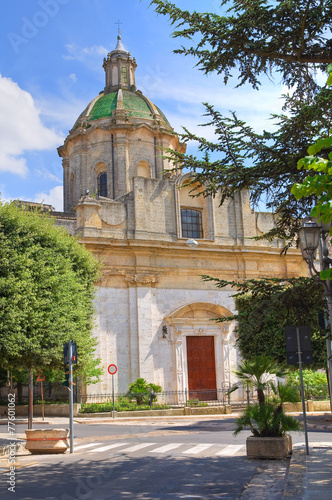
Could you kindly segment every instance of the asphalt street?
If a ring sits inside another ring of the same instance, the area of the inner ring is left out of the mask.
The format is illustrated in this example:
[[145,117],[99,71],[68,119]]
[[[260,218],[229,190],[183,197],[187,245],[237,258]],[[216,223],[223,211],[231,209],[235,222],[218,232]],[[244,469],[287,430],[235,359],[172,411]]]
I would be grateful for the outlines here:
[[[174,499],[228,499],[237,500],[243,498],[246,487],[254,476],[258,468],[266,465],[266,461],[254,461],[246,458],[245,441],[249,433],[245,431],[234,437],[232,433],[234,429],[234,417],[210,420],[196,419],[184,420],[168,419],[156,421],[95,423],[75,424],[75,454],[35,456],[24,454],[17,457],[16,482],[15,495],[8,490],[6,480],[6,459],[0,460],[0,498],[5,500],[14,498],[18,500],[112,500],[133,499],[141,500]],[[309,432],[309,442],[332,442],[331,433],[322,431]],[[302,433],[293,434],[293,443],[303,443],[304,437]],[[67,427],[67,421],[57,422],[56,427]],[[25,426],[17,425],[18,435],[24,432]],[[44,426],[37,424],[35,428]],[[1,428],[0,433],[6,430]]]

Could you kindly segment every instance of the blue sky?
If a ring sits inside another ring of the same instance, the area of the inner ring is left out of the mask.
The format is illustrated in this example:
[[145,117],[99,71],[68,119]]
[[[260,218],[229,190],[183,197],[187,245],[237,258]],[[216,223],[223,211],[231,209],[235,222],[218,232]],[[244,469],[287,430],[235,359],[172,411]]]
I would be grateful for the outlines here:
[[[172,30],[166,17],[157,15],[146,0],[15,0],[2,3],[0,25],[1,43],[0,68],[0,192],[3,200],[18,199],[49,203],[58,210],[62,210],[62,166],[56,148],[60,146],[82,110],[104,87],[103,57],[116,47],[117,23],[120,19],[123,45],[137,59],[136,86],[163,110],[173,127],[178,131],[184,126],[201,135],[212,135],[212,131],[196,126],[203,121],[204,108],[201,103],[208,101],[226,115],[231,109],[257,129],[270,128],[269,113],[280,112],[282,103],[279,97],[283,90],[278,84],[268,83],[258,92],[246,87],[235,89],[236,81],[225,87],[220,76],[214,75],[206,76],[194,67],[194,59],[171,53],[181,42],[170,37]],[[218,0],[176,0],[178,6],[192,10],[221,13]],[[195,152],[195,144],[189,146],[190,152]]]

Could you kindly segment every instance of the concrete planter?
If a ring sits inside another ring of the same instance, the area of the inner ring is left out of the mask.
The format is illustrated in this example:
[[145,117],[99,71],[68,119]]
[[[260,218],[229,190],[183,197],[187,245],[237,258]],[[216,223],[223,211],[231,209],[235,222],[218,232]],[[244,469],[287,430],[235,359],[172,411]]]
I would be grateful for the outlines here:
[[36,430],[30,429],[25,431],[27,440],[25,448],[32,454],[52,454],[65,453],[69,446],[68,435],[69,437],[69,429],[46,429]]
[[281,437],[257,437],[251,436],[247,438],[246,445],[247,457],[257,459],[285,459],[291,454],[292,450],[292,440],[290,435],[285,435]]

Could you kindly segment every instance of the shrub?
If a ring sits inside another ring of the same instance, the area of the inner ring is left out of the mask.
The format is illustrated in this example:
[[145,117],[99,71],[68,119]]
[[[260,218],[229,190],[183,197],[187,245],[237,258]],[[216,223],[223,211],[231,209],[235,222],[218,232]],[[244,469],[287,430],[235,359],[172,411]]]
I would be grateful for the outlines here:
[[162,387],[152,383],[148,383],[144,378],[138,378],[134,383],[130,384],[128,388],[128,392],[126,396],[129,399],[135,399],[138,405],[146,404],[150,404],[150,398],[152,398],[152,401],[156,401],[157,397],[155,394],[162,391]]
[[195,399],[189,399],[187,402],[187,406],[194,407],[192,406],[199,407],[206,407],[209,405],[206,403],[202,402],[197,398]]
[[[113,410],[113,406],[112,402],[107,402],[103,403],[90,403],[82,404],[80,412],[83,413],[95,413],[110,412]],[[115,411],[120,412],[128,411],[145,410],[150,410],[150,405],[139,405],[136,403],[130,403],[127,399],[125,404],[116,402],[114,406]],[[169,409],[172,407],[168,405],[156,404],[153,405],[153,409]]]
[[[313,371],[309,369],[305,369],[303,372],[303,376],[305,399],[328,400],[329,396],[326,373],[322,371]],[[287,376],[287,380],[292,383],[300,387],[300,379],[299,370],[291,372]]]

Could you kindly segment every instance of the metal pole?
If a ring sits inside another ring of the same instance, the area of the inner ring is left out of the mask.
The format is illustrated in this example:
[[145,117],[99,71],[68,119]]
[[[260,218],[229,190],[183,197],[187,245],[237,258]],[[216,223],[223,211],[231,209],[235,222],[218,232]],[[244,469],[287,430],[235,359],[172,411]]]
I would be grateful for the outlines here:
[[[327,358],[327,372],[329,391],[330,405],[330,409],[332,413],[332,351],[331,346],[332,336],[332,285],[330,279],[325,280],[320,280],[324,288],[324,295],[326,296],[328,305],[330,328],[330,335],[326,338]],[[329,259],[329,249],[326,240],[328,236],[329,231],[323,229],[321,233],[319,249],[320,266],[321,270],[326,270],[330,268],[331,259]]]
[[115,407],[114,398],[114,373],[112,376],[112,399],[113,405],[112,416],[114,420],[115,417],[115,412],[114,405]]
[[33,370],[29,368],[28,383],[29,390],[28,393],[28,429],[32,429],[33,427]]
[[73,381],[72,358],[72,341],[70,340],[68,344],[69,366],[69,411],[70,439],[70,453],[74,453],[74,433],[73,410]]
[[304,390],[303,378],[302,367],[301,348],[300,341],[299,327],[297,325],[296,330],[297,337],[298,355],[299,367],[300,375],[301,389],[302,403],[303,413],[304,423],[305,439],[306,451],[306,455],[309,455],[308,435],[307,432],[306,411],[305,405]]
[[326,338],[327,356],[327,366],[328,374],[327,372],[329,390],[330,406],[331,414],[332,412],[332,339],[332,302],[331,283],[329,280],[325,280],[330,282],[326,284],[327,291],[326,294],[328,306],[329,315],[330,329],[330,333],[328,338]]
[[44,421],[44,407],[43,392],[43,383],[41,380],[41,392],[42,408],[42,421]]

